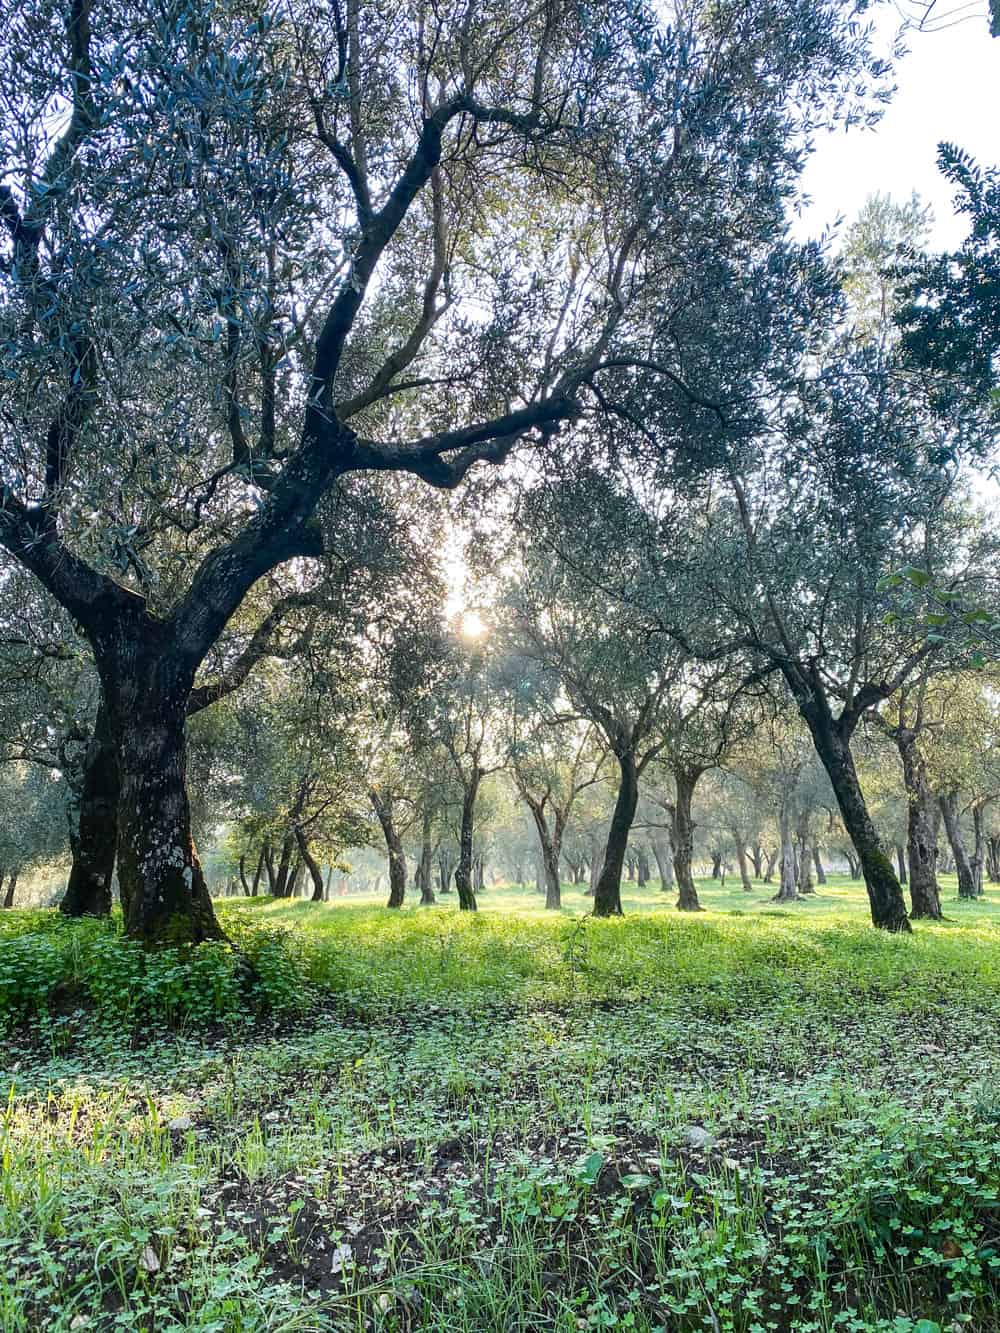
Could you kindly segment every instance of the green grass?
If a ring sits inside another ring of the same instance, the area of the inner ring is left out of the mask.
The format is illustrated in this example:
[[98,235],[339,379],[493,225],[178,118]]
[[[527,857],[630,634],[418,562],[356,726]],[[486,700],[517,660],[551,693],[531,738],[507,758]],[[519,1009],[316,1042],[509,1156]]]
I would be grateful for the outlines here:
[[[1000,1329],[1000,937],[996,901],[960,904],[945,882],[947,922],[889,938],[866,925],[861,887],[837,878],[816,900],[776,911],[763,887],[748,895],[700,883],[705,913],[681,917],[652,889],[626,895],[626,919],[601,923],[586,916],[588,900],[567,888],[565,913],[547,914],[529,889],[489,889],[475,917],[446,906],[390,913],[375,903],[220,903],[226,925],[270,964],[276,1005],[250,1012],[225,960],[206,969],[219,1000],[196,1004],[173,993],[206,981],[183,957],[97,985],[123,946],[107,928],[58,922],[54,913],[7,913],[0,917],[0,967],[33,997],[9,1013],[0,1068],[0,1329],[256,1332],[282,1330],[564,1331],[594,1329],[734,1331],[868,1329],[894,1333]],[[115,1000],[139,987],[151,996],[165,984],[170,1003]]]

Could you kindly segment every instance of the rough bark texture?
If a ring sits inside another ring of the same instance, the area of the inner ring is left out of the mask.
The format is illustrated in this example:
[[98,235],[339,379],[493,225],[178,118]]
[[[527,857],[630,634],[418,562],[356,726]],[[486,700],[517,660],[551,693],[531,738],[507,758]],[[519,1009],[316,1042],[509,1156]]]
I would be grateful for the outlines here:
[[117,751],[120,782],[118,872],[127,933],[147,944],[197,942],[225,938],[217,922],[191,832],[190,808],[186,788],[186,709],[192,675],[159,642],[141,646],[131,639],[119,644],[114,665],[97,655],[110,724]]
[[73,858],[66,892],[60,904],[60,912],[70,917],[110,915],[112,903],[112,886],[118,839],[119,771],[108,708],[101,700],[86,755],[82,789],[80,795],[78,832],[73,844]]
[[[545,892],[545,909],[550,910],[561,910],[560,862],[564,823],[559,810],[555,809],[551,829],[546,815],[545,802],[533,796],[522,787],[522,796],[530,810],[538,835]],[[576,882],[574,866],[574,882]]]
[[770,884],[773,882],[773,877],[780,855],[781,850],[780,845],[767,854],[766,863],[763,878],[763,883]]
[[873,925],[891,932],[907,932],[910,928],[901,888],[869,815],[856,770],[846,728],[833,719],[828,708],[813,699],[806,701],[800,700],[800,711],[809,728],[818,755],[830,779],[845,827],[859,858],[868,894]]
[[394,802],[391,795],[380,793],[373,788],[369,793],[370,800],[380,823],[387,848],[390,891],[387,907],[391,909],[401,908],[405,902],[406,879],[406,861],[401,839],[395,824]]
[[460,835],[459,859],[455,872],[455,883],[459,898],[460,909],[464,911],[477,911],[477,902],[473,886],[474,832],[475,808],[481,775],[477,767],[464,787]]
[[293,873],[292,860],[295,849],[295,832],[291,831],[284,836],[280,860],[278,865],[273,888],[274,897],[285,898],[290,897],[293,887]]
[[693,877],[692,868],[694,823],[692,815],[692,802],[695,789],[703,770],[699,768],[678,767],[673,770],[676,788],[676,798],[673,809],[673,826],[672,835],[674,871],[678,890],[677,909],[684,911],[702,911]]
[[794,850],[792,839],[790,815],[786,804],[782,803],[779,812],[780,858],[780,877],[779,890],[772,900],[776,902],[793,902],[798,900],[799,893]]
[[4,909],[9,909],[13,908],[15,895],[19,872],[15,867],[10,873],[6,891],[4,894],[2,905]]
[[939,796],[939,804],[949,844],[953,854],[958,881],[959,898],[970,899],[977,897],[975,876],[963,839],[959,812],[957,791],[950,791]]
[[421,905],[433,905],[435,901],[432,873],[432,865],[434,850],[432,840],[432,831],[433,815],[430,807],[426,805],[422,817],[421,855],[417,871],[417,876]]
[[616,755],[620,772],[619,788],[606,842],[602,867],[594,891],[594,916],[605,917],[622,914],[621,893],[621,882],[628,841],[638,802],[638,773],[634,748],[624,747]]

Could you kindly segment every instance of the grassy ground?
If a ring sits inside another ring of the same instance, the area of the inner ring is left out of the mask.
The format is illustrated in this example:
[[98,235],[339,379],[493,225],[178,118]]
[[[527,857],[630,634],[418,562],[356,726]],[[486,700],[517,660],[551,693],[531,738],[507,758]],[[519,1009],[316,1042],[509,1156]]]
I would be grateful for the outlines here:
[[866,926],[860,886],[837,880],[814,901],[777,912],[761,886],[751,895],[699,885],[708,912],[681,918],[652,889],[627,898],[624,921],[595,922],[571,890],[564,915],[544,914],[531,891],[489,889],[475,918],[446,907],[390,913],[362,902],[221,904],[228,926],[246,939],[278,925],[294,929],[305,1009],[253,1024],[235,1018],[169,1032],[137,1023],[130,1007],[131,980],[98,1009],[79,1000],[87,967],[111,967],[115,943],[41,913],[3,914],[0,953],[8,949],[11,996],[38,937],[65,976],[30,1017],[9,1018],[0,1059],[0,1092],[9,1092],[0,1126],[0,1329],[273,1332],[280,1330],[642,1330],[878,1330],[889,1333],[1000,1329],[1000,934],[996,903],[959,904],[946,884],[948,922],[890,939]]

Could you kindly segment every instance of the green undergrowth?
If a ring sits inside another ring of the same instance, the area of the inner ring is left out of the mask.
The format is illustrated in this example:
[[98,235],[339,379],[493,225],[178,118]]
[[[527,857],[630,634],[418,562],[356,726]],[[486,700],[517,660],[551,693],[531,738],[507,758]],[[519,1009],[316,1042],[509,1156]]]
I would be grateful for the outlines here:
[[[469,919],[449,908],[405,911],[258,901],[218,904],[238,948],[139,956],[109,925],[62,923],[52,912],[0,916],[0,985],[9,1013],[0,1077],[0,1330],[129,1330],[157,1333],[410,1333],[562,1333],[605,1328],[654,1333],[1000,1332],[1000,949],[991,916],[971,913],[900,939],[822,912],[634,914],[622,921],[489,910]],[[249,996],[239,959],[250,956],[270,998]]]

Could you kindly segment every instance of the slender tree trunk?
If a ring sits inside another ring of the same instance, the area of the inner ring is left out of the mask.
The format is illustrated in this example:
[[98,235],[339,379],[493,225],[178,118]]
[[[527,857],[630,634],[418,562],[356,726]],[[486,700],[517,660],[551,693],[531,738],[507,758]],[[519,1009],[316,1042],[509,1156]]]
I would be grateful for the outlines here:
[[73,858],[66,892],[60,904],[60,912],[70,917],[110,915],[112,903],[112,887],[118,839],[119,773],[109,710],[102,697],[96,716],[94,728],[87,750],[79,810],[78,832],[73,842]]
[[907,858],[906,853],[902,845],[896,843],[895,852],[898,878],[901,885],[906,885],[908,881],[907,864]]
[[4,894],[2,907],[5,909],[12,909],[14,905],[14,899],[19,873],[19,869],[16,867],[11,870],[5,895]]
[[780,845],[768,853],[763,878],[763,882],[767,884],[773,883],[773,875],[779,859],[781,849]]
[[420,905],[433,905],[435,901],[432,876],[433,847],[432,842],[432,829],[433,815],[429,806],[425,805],[422,817],[421,852],[419,868]]
[[675,767],[673,771],[676,788],[676,799],[673,809],[673,826],[672,837],[674,870],[678,889],[677,909],[684,911],[702,911],[693,877],[692,868],[694,824],[692,814],[692,802],[696,785],[703,771],[699,768]]
[[868,895],[873,925],[891,932],[908,932],[910,928],[902,892],[891,863],[886,855],[870,817],[855,767],[848,736],[833,719],[825,702],[812,697],[807,701],[800,700],[800,711],[810,730],[816,750],[831,782],[845,828],[859,857]]
[[797,877],[797,884],[799,895],[804,896],[812,895],[815,891],[811,876],[812,866],[812,857],[810,841],[810,828],[809,813],[807,809],[803,809],[800,813],[797,831],[798,840]]
[[986,837],[986,863],[990,883],[1000,883],[1000,835],[991,834]]
[[303,865],[302,856],[296,852],[293,868],[288,883],[288,888],[287,897],[297,897],[299,893],[299,889]]
[[406,885],[406,866],[405,855],[400,837],[394,821],[394,803],[391,795],[382,795],[373,788],[369,792],[369,797],[382,829],[387,849],[390,890],[387,907],[391,909],[399,909],[404,905]]
[[712,864],[711,878],[718,880],[721,873],[722,853],[716,849],[711,852]]
[[558,818],[554,822],[553,827],[550,831],[543,803],[522,790],[523,797],[532,815],[539,842],[541,866],[545,891],[545,910],[561,910],[560,858],[562,831]]
[[127,934],[148,944],[175,944],[225,938],[216,920],[193,838],[186,784],[186,708],[191,678],[159,645],[119,644],[116,664],[97,658],[111,727],[116,745],[120,780],[118,874]]
[[258,896],[260,882],[264,868],[264,848],[262,845],[258,858],[250,892],[250,896],[254,897]]
[[262,853],[268,881],[268,892],[270,896],[276,896],[276,876],[272,846],[269,839],[265,837],[262,847]]
[[644,847],[638,847],[636,850],[637,872],[637,883],[639,888],[643,888],[648,884],[650,876],[649,860]]
[[295,832],[289,831],[283,839],[281,856],[277,871],[273,892],[275,897],[284,898],[291,896],[293,887],[292,870],[292,859],[295,848]]
[[308,871],[313,883],[313,890],[310,901],[317,903],[323,901],[324,891],[324,884],[321,869],[311,852],[307,836],[300,827],[296,827],[295,833],[300,859],[300,864],[304,864]]
[[821,885],[825,885],[827,881],[825,870],[822,862],[819,844],[814,842],[813,849],[813,858],[816,874],[817,884]]
[[972,899],[977,896],[973,870],[969,860],[962,833],[958,805],[958,793],[954,790],[939,796],[939,804],[949,844],[954,858],[958,882],[959,898]]
[[590,854],[589,882],[584,894],[591,897],[595,895],[601,869],[603,865],[603,851],[600,846],[594,846]]
[[754,871],[754,878],[758,880],[762,879],[765,862],[764,849],[759,843],[752,846],[750,853]]
[[455,873],[456,888],[458,893],[460,910],[467,911],[477,911],[477,904],[473,883],[473,855],[475,808],[481,774],[476,767],[464,787],[461,819],[459,860]]
[[983,807],[978,803],[973,805],[972,810],[974,834],[974,849],[972,863],[974,881],[977,897],[982,895],[983,891],[984,844],[984,814]]
[[599,918],[622,914],[621,893],[621,882],[628,841],[638,802],[638,773],[634,749],[626,746],[616,755],[621,773],[618,792],[605,847],[603,863],[594,892],[594,915]]
[[936,873],[937,851],[937,834],[934,825],[934,800],[927,777],[926,764],[919,746],[916,731],[900,727],[895,736],[903,771],[904,787],[907,798],[907,847],[912,918],[940,919],[942,915]]
[[779,811],[780,859],[780,883],[779,890],[772,900],[776,902],[793,902],[798,900],[799,894],[789,813],[786,802],[782,801]]
[[246,858],[245,854],[241,854],[238,863],[238,872],[243,892],[245,896],[250,896],[250,886],[246,876]]
[[740,835],[734,833],[734,843],[742,890],[746,892],[752,892],[752,882],[750,877],[746,843]]
[[672,893],[674,880],[671,849],[668,840],[659,836],[652,840],[651,844],[660,879],[661,892]]

